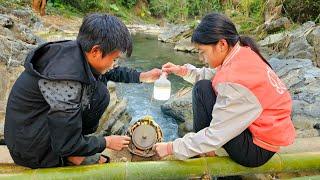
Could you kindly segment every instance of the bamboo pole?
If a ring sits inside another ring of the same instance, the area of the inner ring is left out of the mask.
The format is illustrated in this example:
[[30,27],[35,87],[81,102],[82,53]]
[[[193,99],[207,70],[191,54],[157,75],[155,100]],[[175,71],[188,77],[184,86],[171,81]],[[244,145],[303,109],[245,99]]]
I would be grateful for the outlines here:
[[217,176],[237,175],[261,173],[288,172],[320,171],[320,152],[313,152],[311,153],[281,154],[275,154],[274,157],[262,166],[255,168],[244,167],[234,162],[228,157],[212,157],[192,159],[184,161],[156,161],[134,162],[126,162],[97,165],[79,166],[30,170],[26,170],[18,173],[4,174],[0,174],[0,179],[19,179],[17,180],[29,179],[35,180],[50,179],[119,179],[184,179]]
[[320,178],[320,176],[307,176],[303,177],[293,178],[290,180],[319,180]]

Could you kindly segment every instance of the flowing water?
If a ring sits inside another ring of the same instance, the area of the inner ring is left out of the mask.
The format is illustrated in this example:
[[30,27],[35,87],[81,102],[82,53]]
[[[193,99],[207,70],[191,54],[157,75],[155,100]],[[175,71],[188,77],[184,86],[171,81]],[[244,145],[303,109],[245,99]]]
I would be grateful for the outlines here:
[[[197,66],[201,66],[200,62],[196,59],[199,57],[195,54],[192,54],[174,51],[172,44],[163,43],[159,42],[156,37],[141,35],[138,34],[133,37],[134,40],[132,56],[128,59],[119,63],[123,66],[134,68],[140,71],[147,71],[153,68],[161,68],[161,66],[167,62],[170,62],[182,65],[186,63],[190,63]],[[178,137],[178,126],[175,120],[164,115],[161,111],[160,106],[166,101],[158,101],[153,99],[153,84],[130,84],[120,83],[117,89],[120,96],[128,99],[128,111],[133,118],[131,123],[146,115],[151,115],[158,124],[159,124],[163,131],[165,141],[169,141]],[[171,75],[167,78],[171,81],[172,91],[171,89],[172,95],[180,89],[191,85],[178,76]]]

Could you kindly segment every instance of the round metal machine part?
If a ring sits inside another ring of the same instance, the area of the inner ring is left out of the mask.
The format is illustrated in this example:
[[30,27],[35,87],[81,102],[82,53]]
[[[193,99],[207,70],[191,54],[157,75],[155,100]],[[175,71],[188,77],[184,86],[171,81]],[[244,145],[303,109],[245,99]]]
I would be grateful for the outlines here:
[[154,144],[158,143],[163,141],[163,135],[162,131],[160,127],[157,123],[156,124],[151,116],[147,116],[143,118],[134,123],[133,125],[128,128],[127,134],[132,140],[129,145],[129,150],[130,152],[139,156],[146,157],[150,157],[154,155],[155,155],[155,151],[152,149]]

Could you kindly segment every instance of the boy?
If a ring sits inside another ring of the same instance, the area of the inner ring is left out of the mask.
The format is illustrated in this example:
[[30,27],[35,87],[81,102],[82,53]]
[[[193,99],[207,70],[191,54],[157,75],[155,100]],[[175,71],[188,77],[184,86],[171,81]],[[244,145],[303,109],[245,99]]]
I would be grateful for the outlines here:
[[5,141],[15,163],[32,168],[55,167],[70,164],[78,165],[82,164],[103,163],[108,160],[99,155],[106,147],[116,150],[120,150],[128,146],[130,138],[125,136],[111,136],[103,137],[86,135],[93,133],[97,128],[101,116],[108,105],[110,98],[106,85],[108,80],[129,83],[151,82],[160,77],[161,71],[157,69],[141,73],[131,69],[123,67],[113,68],[114,63],[121,54],[125,53],[130,57],[132,50],[132,41],[128,30],[124,24],[115,17],[105,14],[92,14],[84,18],[76,41],[49,42],[40,46],[28,54],[25,64],[25,70],[16,81],[9,96],[5,121]]

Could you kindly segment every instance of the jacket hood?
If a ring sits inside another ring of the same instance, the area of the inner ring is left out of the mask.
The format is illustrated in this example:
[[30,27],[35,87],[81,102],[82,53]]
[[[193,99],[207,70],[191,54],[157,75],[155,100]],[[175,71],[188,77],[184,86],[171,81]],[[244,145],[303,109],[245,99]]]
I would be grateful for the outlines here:
[[82,50],[80,44],[76,41],[72,41],[69,40],[65,41],[49,42],[41,45],[29,53],[25,61],[25,70],[33,75],[38,76],[42,78],[53,80],[73,80],[88,84],[95,80],[95,79],[90,69],[90,67]]

